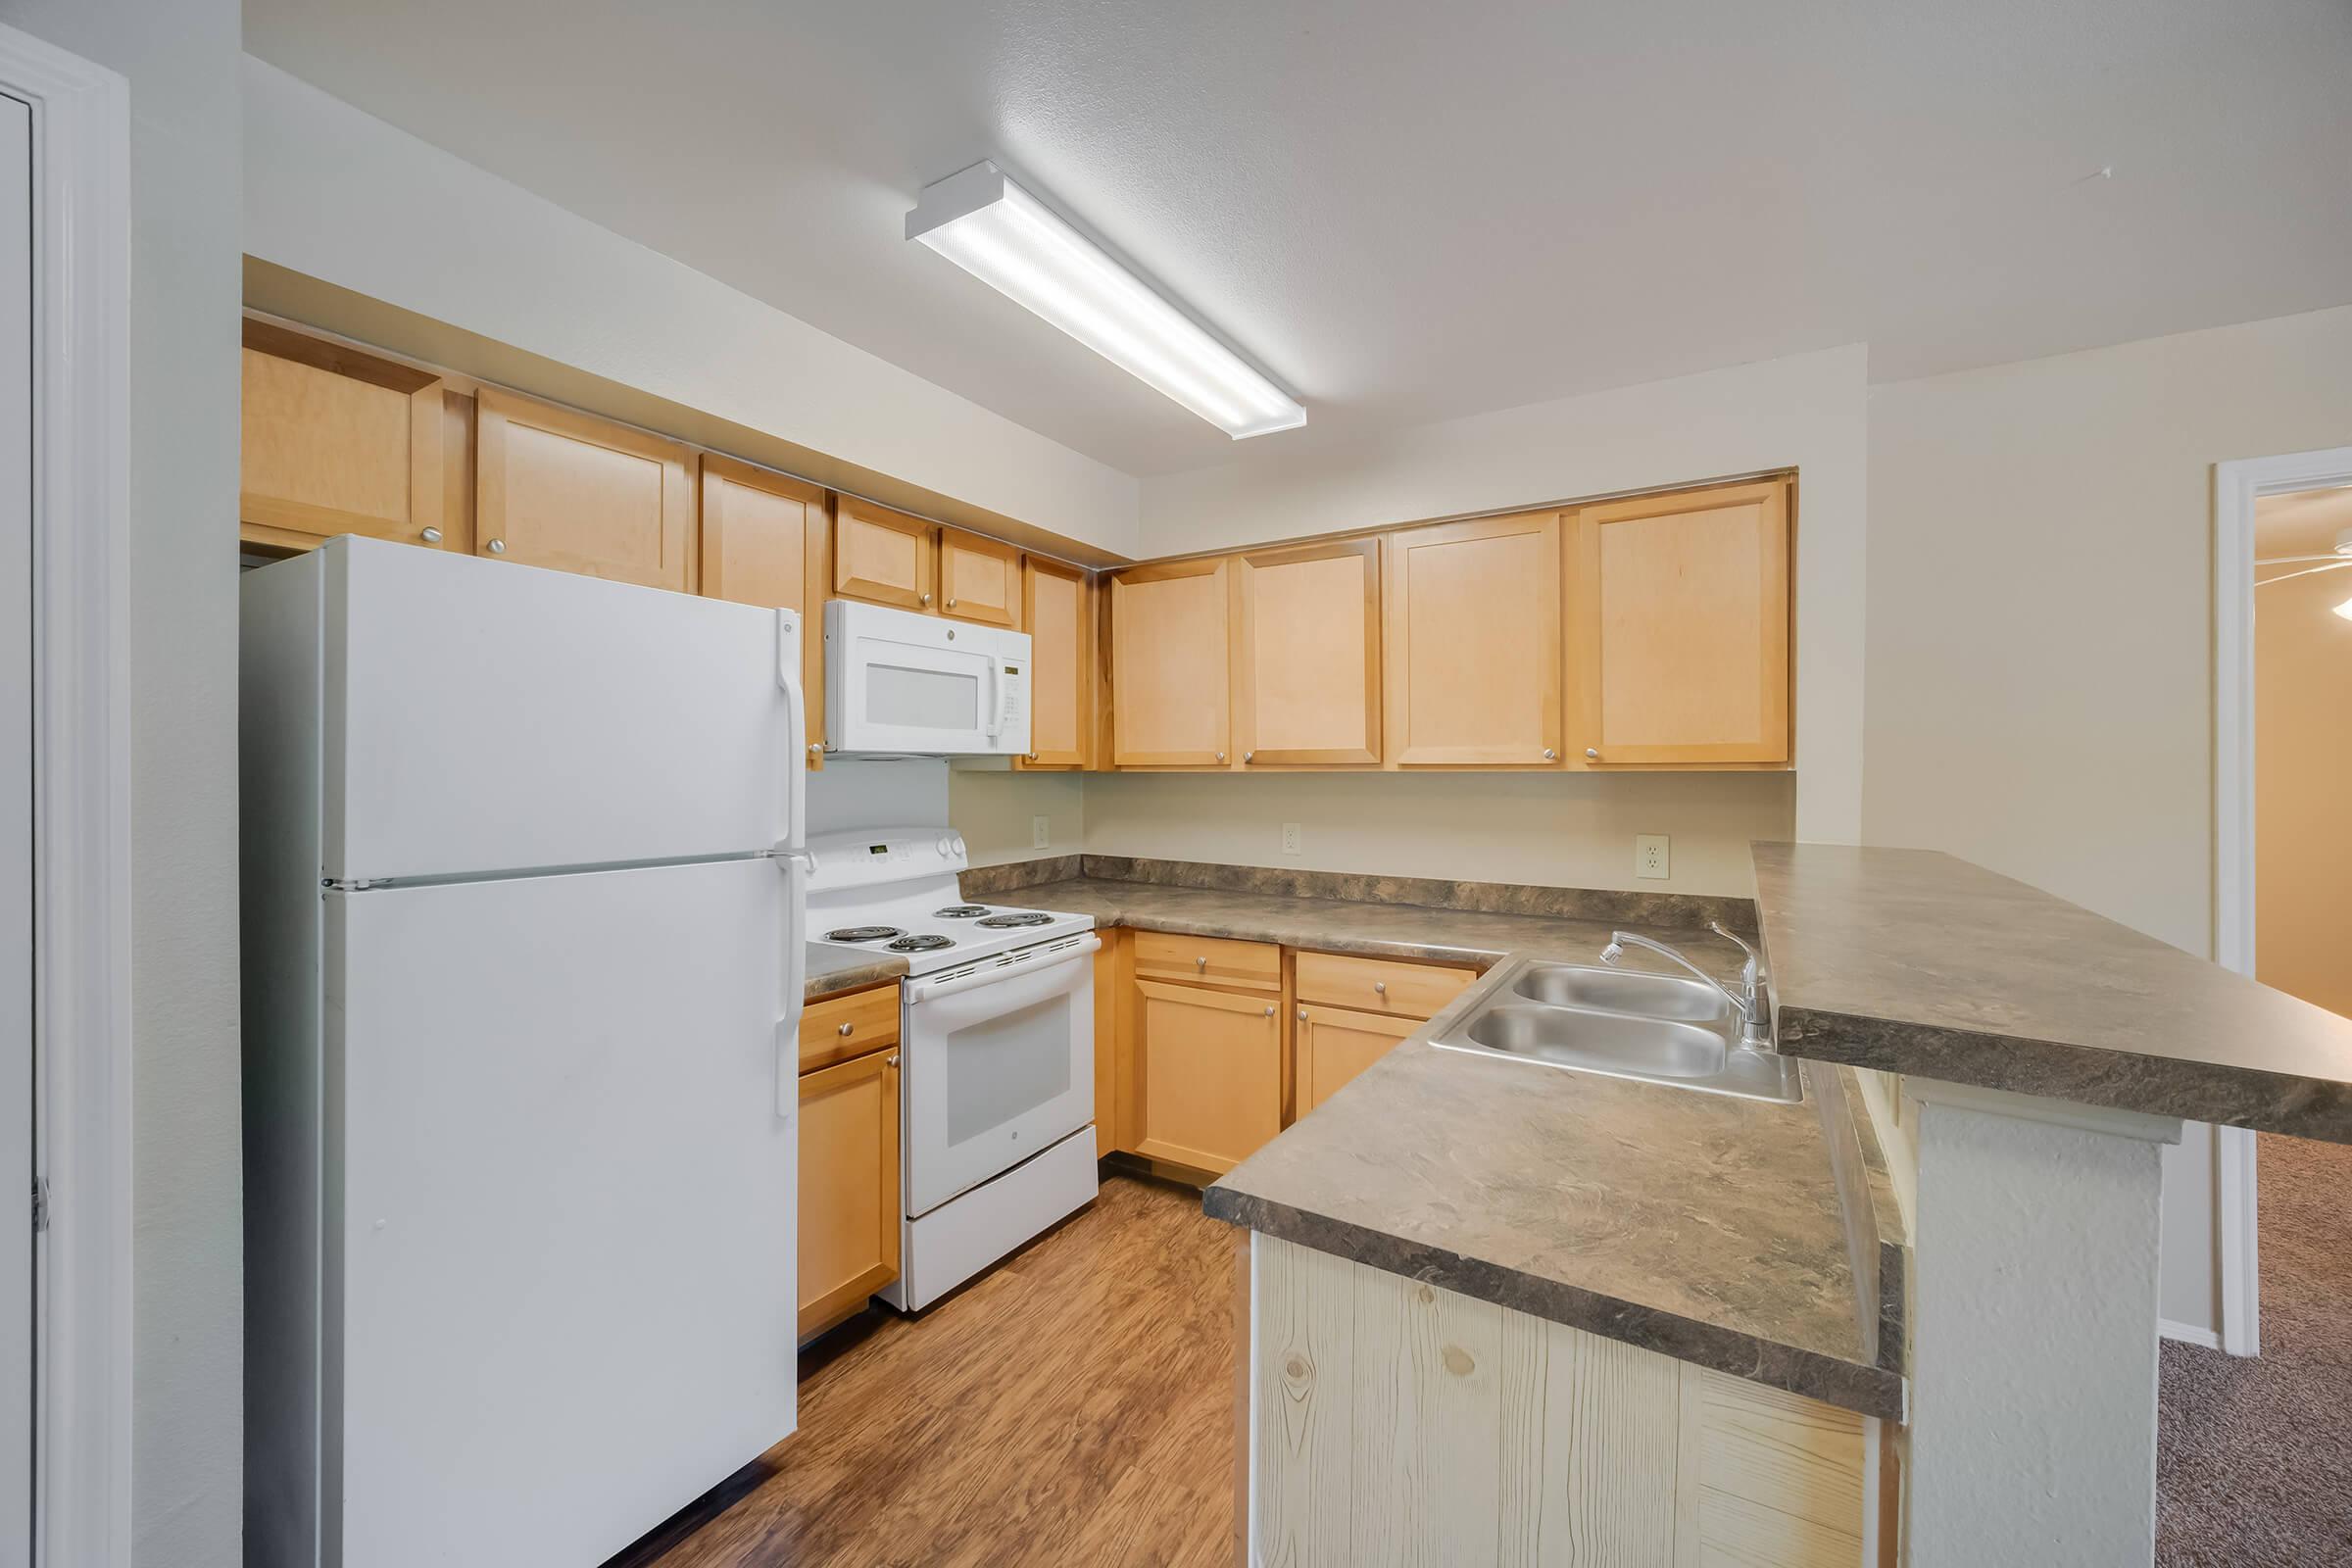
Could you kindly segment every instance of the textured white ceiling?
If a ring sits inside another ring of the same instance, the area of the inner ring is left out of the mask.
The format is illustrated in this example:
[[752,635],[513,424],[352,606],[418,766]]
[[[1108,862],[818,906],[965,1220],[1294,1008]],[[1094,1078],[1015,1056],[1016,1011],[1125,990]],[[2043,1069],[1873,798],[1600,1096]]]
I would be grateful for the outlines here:
[[1141,266],[1309,404],[1310,426],[1261,440],[1309,444],[1819,347],[1867,340],[1874,379],[1891,379],[2352,302],[2352,7],[2343,0],[1975,0],[1971,3],[1673,0],[1597,4],[1124,0],[244,0],[248,50],[454,153],[1092,456],[1138,474],[1211,466],[1233,455],[1228,439],[900,234],[921,185],[992,155]]

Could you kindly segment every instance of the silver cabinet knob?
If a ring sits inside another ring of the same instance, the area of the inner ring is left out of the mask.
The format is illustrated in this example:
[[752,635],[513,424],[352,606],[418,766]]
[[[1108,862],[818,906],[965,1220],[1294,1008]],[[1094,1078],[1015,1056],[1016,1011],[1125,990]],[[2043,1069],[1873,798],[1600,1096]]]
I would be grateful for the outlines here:
[[956,607],[957,601],[955,597],[949,597],[945,602],[944,608],[952,610]]
[[1215,754],[1215,760],[1221,764],[1226,761],[1226,752],[1220,751]]
[[823,747],[821,742],[812,741],[808,744],[808,750],[811,756],[821,755]]
[[1035,763],[1038,760],[1038,753],[1032,752],[1027,754],[1025,759],[1028,762]]
[[1598,760],[1599,756],[1597,749],[1588,747],[1585,752],[1585,756],[1590,760]]
[[1254,755],[1253,751],[1249,751],[1245,753],[1244,760],[1245,763],[1249,763],[1253,761]]
[[1272,1005],[1267,1005],[1264,1009],[1264,1016],[1269,1018],[1274,1017],[1277,1009]]
[[854,1031],[854,1024],[850,1022],[843,1022],[838,1027],[838,1034],[843,1037],[850,1037]]
[[1297,1013],[1297,1019],[1299,1021],[1306,1021],[1307,1017],[1305,1010],[1301,1006]]
[[918,604],[922,606],[927,607],[932,603],[932,594],[925,592],[918,595]]
[[502,555],[506,553],[507,546],[504,540],[500,538],[493,538],[488,542],[487,549],[494,555]]
[[427,526],[421,530],[421,537],[424,542],[431,544],[437,544],[443,540],[443,532],[438,526]]
[[885,1058],[886,1065],[894,1068],[898,1066],[900,1062],[900,1054],[895,1053]]
[[1196,957],[1196,965],[1198,971],[1204,973],[1208,959],[1204,956]]
[[1385,996],[1387,989],[1385,981],[1374,981],[1373,988],[1377,994]]
[[1552,748],[1544,748],[1543,757],[1545,760],[1556,760],[1556,751]]

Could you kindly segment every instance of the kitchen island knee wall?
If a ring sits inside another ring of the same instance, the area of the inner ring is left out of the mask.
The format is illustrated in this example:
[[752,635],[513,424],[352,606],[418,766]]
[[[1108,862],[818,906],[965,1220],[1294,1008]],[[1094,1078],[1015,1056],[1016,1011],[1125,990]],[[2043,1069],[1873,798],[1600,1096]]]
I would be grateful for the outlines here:
[[[975,866],[1074,853],[1525,884],[1751,897],[1748,844],[1793,836],[1795,778],[1789,773],[1571,775],[1467,771],[1442,774],[1038,774],[956,765],[949,774],[949,820],[966,838]],[[1670,875],[1663,880],[1635,877],[1633,838],[1640,833],[1670,837]],[[1282,851],[1282,826],[1300,824],[1299,853]],[[1049,817],[1049,846],[1033,847],[1034,817]]]

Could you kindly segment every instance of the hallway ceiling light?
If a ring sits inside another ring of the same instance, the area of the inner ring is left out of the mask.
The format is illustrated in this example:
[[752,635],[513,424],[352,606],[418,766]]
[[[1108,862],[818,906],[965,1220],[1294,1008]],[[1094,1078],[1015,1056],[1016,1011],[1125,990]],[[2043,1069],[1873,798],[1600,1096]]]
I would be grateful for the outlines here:
[[1237,439],[1299,427],[1307,421],[1304,408],[990,163],[984,161],[925,187],[906,220],[906,237],[919,241]]

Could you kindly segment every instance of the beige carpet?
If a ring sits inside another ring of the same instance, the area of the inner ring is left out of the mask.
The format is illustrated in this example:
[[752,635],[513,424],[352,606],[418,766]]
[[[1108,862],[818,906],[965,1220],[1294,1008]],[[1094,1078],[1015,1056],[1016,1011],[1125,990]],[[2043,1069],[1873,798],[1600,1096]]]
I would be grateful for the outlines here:
[[2259,1146],[2262,1356],[2249,1360],[2167,1341],[2162,1348],[2158,1563],[2163,1568],[2314,1568],[2352,1563],[2352,1149],[2265,1135]]

